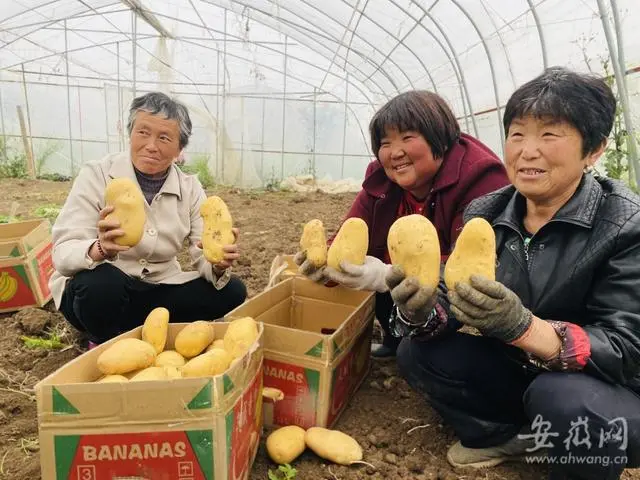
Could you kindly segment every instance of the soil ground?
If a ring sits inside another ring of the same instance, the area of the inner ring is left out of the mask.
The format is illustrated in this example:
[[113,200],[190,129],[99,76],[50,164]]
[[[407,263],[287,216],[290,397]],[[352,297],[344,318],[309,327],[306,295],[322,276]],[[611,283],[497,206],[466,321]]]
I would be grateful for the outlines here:
[[[455,479],[512,480],[540,479],[545,477],[545,469],[521,464],[509,464],[481,471],[454,470],[447,463],[445,457],[448,446],[456,440],[453,434],[421,396],[415,393],[398,378],[394,363],[374,363],[368,378],[351,401],[336,427],[354,436],[363,446],[365,459],[377,468],[331,466],[307,451],[295,463],[299,480],[330,479],[336,480],[373,479],[451,480]],[[40,380],[82,352],[78,335],[69,328],[50,303],[42,309],[27,310],[12,316],[0,315],[2,324],[0,339],[0,477],[15,480],[35,480],[40,478],[38,435],[35,398],[32,387]],[[272,259],[278,254],[295,252],[302,224],[312,218],[321,218],[331,233],[353,200],[354,194],[337,195],[242,191],[231,189],[215,189],[210,192],[220,194],[228,204],[240,231],[239,244],[244,256],[235,270],[247,284],[250,297],[262,290],[267,282]],[[24,218],[33,217],[35,208],[45,205],[63,203],[70,188],[70,183],[1,179],[0,216],[9,214],[12,202],[18,202],[17,214]],[[21,340],[22,335],[39,335],[53,328],[69,346],[57,351],[27,349]],[[250,480],[267,479],[269,469],[276,469],[265,454],[263,441],[251,474]],[[626,479],[640,479],[640,470],[629,470],[622,476]]]

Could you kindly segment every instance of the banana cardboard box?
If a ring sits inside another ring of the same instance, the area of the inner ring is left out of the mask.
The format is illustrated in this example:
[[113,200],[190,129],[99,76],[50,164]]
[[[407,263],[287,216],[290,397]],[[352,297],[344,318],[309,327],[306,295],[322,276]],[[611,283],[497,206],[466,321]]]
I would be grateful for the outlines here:
[[4,224],[0,224],[0,312],[10,312],[29,307],[41,307],[51,299],[51,293],[48,286],[48,282],[53,272],[51,233],[50,223],[46,220],[41,219]]
[[263,380],[264,386],[279,389],[285,396],[275,402],[265,399],[263,410],[265,425],[297,425],[306,429],[313,426],[329,427],[333,426],[364,379],[370,366],[370,352],[374,314],[374,294],[338,286],[329,288],[298,276],[292,276],[246,301],[226,316],[226,322],[249,315],[264,325],[264,365]]
[[[38,383],[35,388],[37,403],[42,480],[112,480],[116,479],[165,480],[247,480],[257,453],[262,426],[262,400],[263,330],[261,325],[258,338],[246,354],[223,374],[208,377],[114,383],[92,383],[102,375],[96,366],[99,355],[117,340],[130,337],[141,338],[141,326],[81,355]],[[177,334],[186,324],[173,322],[169,326],[167,349],[172,349]],[[222,338],[229,324],[214,321],[215,338]]]

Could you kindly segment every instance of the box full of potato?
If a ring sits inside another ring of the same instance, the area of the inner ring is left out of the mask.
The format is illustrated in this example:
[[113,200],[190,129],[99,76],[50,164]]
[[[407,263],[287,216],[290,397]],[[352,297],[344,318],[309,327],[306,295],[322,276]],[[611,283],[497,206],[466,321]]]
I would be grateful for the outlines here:
[[119,336],[71,361],[36,385],[42,479],[156,478],[201,480],[217,478],[247,478],[257,452],[262,421],[263,325],[250,318],[240,318],[233,322],[198,321],[184,324],[170,323],[170,312],[162,307],[150,312],[144,325]]

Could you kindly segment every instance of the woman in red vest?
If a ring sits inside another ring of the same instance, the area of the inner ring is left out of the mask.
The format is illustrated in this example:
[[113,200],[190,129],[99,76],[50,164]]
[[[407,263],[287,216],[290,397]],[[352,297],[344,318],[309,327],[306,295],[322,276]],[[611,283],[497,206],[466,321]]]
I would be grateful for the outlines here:
[[475,138],[461,132],[457,119],[445,101],[435,93],[424,91],[410,91],[394,97],[376,113],[370,123],[371,147],[377,159],[368,165],[362,188],[345,218],[361,217],[369,226],[369,247],[364,265],[342,265],[342,273],[326,266],[316,269],[307,261],[303,252],[299,252],[295,258],[301,272],[312,279],[323,283],[334,282],[356,289],[376,291],[376,316],[385,332],[383,344],[374,347],[373,355],[379,357],[394,357],[399,339],[390,334],[388,321],[393,303],[384,278],[390,268],[387,240],[389,229],[397,218],[411,214],[423,214],[433,223],[438,233],[443,260],[449,255],[462,226],[463,209],[474,199],[509,184],[504,166],[495,153]]

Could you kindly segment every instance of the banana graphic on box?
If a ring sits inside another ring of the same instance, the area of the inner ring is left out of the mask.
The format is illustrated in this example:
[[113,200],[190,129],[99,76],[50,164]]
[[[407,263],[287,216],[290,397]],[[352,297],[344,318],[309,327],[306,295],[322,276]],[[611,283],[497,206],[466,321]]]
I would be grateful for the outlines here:
[[7,302],[13,298],[16,294],[18,289],[18,281],[6,271],[0,274],[0,302]]

